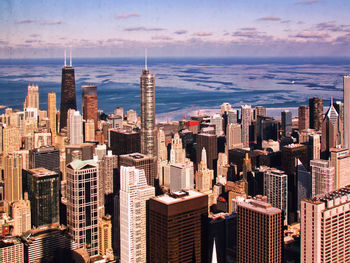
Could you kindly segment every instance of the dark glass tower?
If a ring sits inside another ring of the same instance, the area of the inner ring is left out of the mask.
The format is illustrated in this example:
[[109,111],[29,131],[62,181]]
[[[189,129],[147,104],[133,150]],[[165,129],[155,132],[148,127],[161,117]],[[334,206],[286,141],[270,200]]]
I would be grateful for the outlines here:
[[65,60],[65,64],[62,70],[61,94],[60,113],[60,131],[64,128],[68,127],[67,126],[67,113],[69,109],[73,109],[75,110],[77,109],[76,104],[76,99],[75,80],[74,69],[72,66],[72,61],[70,56],[70,66],[66,66],[66,58]]

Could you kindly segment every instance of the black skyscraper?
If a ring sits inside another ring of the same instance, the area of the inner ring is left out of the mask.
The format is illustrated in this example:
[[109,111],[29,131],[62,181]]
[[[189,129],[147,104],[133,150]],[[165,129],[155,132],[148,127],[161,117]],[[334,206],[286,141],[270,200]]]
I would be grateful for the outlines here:
[[70,56],[70,66],[66,66],[66,58],[65,60],[65,64],[62,70],[61,94],[60,113],[60,131],[64,128],[68,127],[67,126],[67,113],[69,109],[73,109],[75,110],[77,109],[76,105],[76,101],[75,80],[74,69],[72,66],[72,61]]

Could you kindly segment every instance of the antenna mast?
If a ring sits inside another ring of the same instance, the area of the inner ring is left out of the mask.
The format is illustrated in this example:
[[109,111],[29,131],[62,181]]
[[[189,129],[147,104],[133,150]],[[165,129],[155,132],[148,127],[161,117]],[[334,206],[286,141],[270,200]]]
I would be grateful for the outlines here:
[[66,67],[66,49],[65,47],[64,54],[64,67]]
[[70,65],[72,68],[72,48],[70,48]]
[[147,67],[147,48],[145,48],[145,70],[149,69]]

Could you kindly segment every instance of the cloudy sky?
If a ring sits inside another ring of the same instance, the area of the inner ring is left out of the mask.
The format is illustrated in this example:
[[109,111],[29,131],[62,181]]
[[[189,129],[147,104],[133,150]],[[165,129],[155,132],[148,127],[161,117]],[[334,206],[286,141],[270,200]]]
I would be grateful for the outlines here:
[[350,56],[350,0],[179,0],[175,1],[161,0],[70,0],[48,1],[42,0],[1,0],[0,5],[0,58],[55,57],[62,57],[64,47],[72,47],[74,57],[141,57],[146,46],[150,55],[157,56],[322,56]]

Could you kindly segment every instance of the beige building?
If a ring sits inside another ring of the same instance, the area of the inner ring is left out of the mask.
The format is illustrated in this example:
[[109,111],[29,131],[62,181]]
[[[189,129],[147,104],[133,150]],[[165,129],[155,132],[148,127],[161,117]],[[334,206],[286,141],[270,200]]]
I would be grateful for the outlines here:
[[331,166],[335,168],[336,187],[333,189],[338,189],[346,186],[350,184],[350,155],[349,150],[340,148],[333,148],[331,149],[330,150],[330,154]]
[[20,149],[21,143],[20,137],[19,130],[17,127],[13,126],[4,126],[4,127],[2,131],[3,138],[2,136],[3,150],[3,155],[5,156],[9,153],[14,151],[18,151]]
[[49,126],[52,136],[52,142],[55,143],[55,139],[57,132],[57,123],[56,116],[57,112],[56,103],[56,93],[52,91],[48,93],[48,110]]
[[196,183],[196,190],[200,191],[201,192],[206,192],[210,190],[212,190],[212,181],[214,177],[214,171],[207,168],[206,156],[206,152],[204,147],[202,150],[202,159],[200,163],[199,162],[198,170],[195,177]]
[[94,142],[95,140],[95,124],[93,119],[89,119],[84,123],[85,127],[85,142]]
[[9,153],[4,159],[4,180],[5,196],[5,200],[9,202],[17,201],[18,200],[22,200],[22,165],[23,161],[21,155],[16,153]]
[[14,226],[13,235],[18,235],[18,236],[27,231],[31,229],[31,210],[30,201],[26,199],[27,200],[21,200],[13,202],[11,206],[12,208],[12,217],[14,221]]
[[333,192],[314,197],[310,200],[305,200],[301,202],[301,229],[300,233],[301,237],[301,257],[300,262],[305,263],[314,262],[312,263],[331,262],[350,262],[350,231],[350,185]]
[[28,94],[26,97],[24,104],[24,108],[34,108],[39,109],[39,89],[38,85],[28,85]]
[[336,189],[335,186],[336,186],[335,169],[335,168],[330,166],[330,162],[326,160],[322,160],[321,159],[317,160],[311,160],[310,163],[312,174],[312,196],[323,194],[330,192]]
[[103,218],[99,220],[99,249],[100,255],[104,256],[112,251],[113,251],[112,246],[112,229],[111,216],[107,215],[109,216],[104,216]]
[[241,125],[239,124],[228,124],[226,129],[227,145],[228,149],[239,148],[240,148],[243,146],[242,141],[241,129]]

